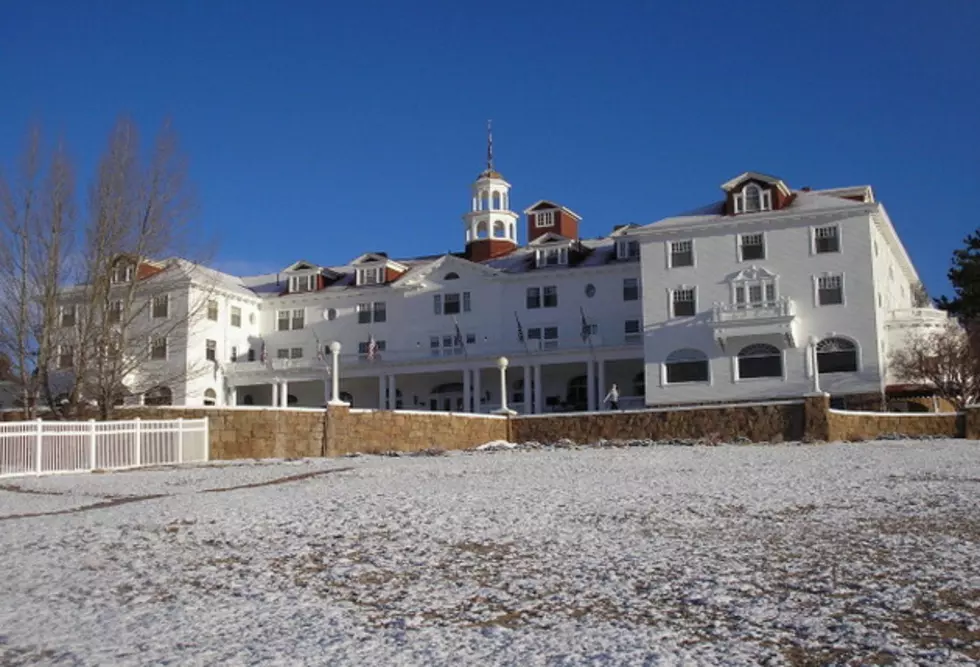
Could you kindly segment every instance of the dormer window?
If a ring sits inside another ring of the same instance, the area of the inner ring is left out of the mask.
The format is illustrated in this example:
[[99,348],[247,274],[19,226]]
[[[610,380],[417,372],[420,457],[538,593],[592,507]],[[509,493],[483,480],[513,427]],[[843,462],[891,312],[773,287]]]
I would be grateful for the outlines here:
[[114,284],[127,283],[132,281],[133,277],[133,270],[134,268],[132,264],[128,264],[123,266],[117,266],[112,269],[111,282]]
[[552,211],[541,212],[535,213],[535,226],[538,228],[545,228],[553,226],[555,213]]
[[384,267],[374,267],[370,268],[357,269],[357,284],[361,286],[382,284],[384,273]]
[[316,290],[317,281],[317,277],[314,273],[309,275],[305,275],[291,276],[289,283],[289,292],[294,293],[311,292]]
[[749,183],[743,189],[741,193],[734,195],[734,201],[735,213],[750,213],[754,212],[767,211],[772,209],[771,191],[767,189],[763,190],[760,186],[754,183]]
[[536,250],[536,263],[538,267],[568,265],[568,247],[559,247],[557,248],[544,248]]
[[616,247],[617,259],[622,260],[634,260],[639,258],[640,254],[640,250],[639,241],[626,239],[622,239],[617,241]]

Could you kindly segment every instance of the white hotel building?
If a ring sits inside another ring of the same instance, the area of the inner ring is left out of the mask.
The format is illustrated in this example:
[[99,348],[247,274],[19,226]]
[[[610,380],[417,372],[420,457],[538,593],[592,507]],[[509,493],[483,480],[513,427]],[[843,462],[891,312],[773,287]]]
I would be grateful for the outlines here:
[[943,325],[945,313],[915,302],[916,272],[885,210],[868,186],[820,190],[792,190],[780,179],[749,171],[722,185],[722,200],[700,211],[644,225],[621,226],[602,238],[580,239],[578,214],[554,201],[538,201],[525,209],[526,242],[518,243],[519,214],[512,210],[509,183],[489,165],[473,184],[470,209],[463,217],[464,249],[458,253],[397,260],[383,252],[368,252],[340,265],[324,266],[309,257],[269,275],[238,277],[218,273],[215,283],[189,288],[212,292],[208,318],[194,324],[185,344],[166,349],[165,358],[149,363],[191,368],[206,358],[215,362],[213,372],[190,374],[186,380],[152,393],[155,401],[186,405],[249,405],[322,406],[330,396],[330,342],[339,342],[340,398],[362,408],[489,412],[501,406],[498,357],[508,357],[507,406],[521,413],[603,409],[602,399],[614,382],[622,393],[621,407],[799,397],[813,389],[815,371],[821,388],[838,400],[851,396],[877,400],[895,387],[885,360],[906,335]]

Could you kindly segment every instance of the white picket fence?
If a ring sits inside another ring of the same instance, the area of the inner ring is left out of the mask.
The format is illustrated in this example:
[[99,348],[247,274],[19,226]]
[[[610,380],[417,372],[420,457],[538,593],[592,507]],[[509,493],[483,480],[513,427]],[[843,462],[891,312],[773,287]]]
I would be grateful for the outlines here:
[[108,421],[104,422],[33,421],[0,423],[0,478],[19,476],[84,472],[96,470],[112,470],[160,465],[207,461],[209,457],[208,419],[193,419]]

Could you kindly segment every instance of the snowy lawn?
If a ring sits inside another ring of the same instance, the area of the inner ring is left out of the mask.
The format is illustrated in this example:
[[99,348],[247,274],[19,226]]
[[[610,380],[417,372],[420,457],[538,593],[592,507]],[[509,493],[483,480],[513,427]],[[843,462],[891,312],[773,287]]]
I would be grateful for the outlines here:
[[463,453],[433,457],[368,457],[290,462],[256,462],[154,471],[0,480],[0,665],[352,664],[371,665],[973,664],[980,656],[980,445],[965,440],[861,444],[573,449]]

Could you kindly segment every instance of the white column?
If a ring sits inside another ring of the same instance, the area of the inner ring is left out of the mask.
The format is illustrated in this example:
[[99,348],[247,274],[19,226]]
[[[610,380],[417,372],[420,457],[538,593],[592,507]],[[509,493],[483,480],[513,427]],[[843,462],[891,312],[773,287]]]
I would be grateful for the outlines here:
[[341,346],[340,342],[334,341],[329,344],[331,355],[331,398],[329,404],[334,405],[346,405],[348,404],[340,400],[339,393],[339,357]]
[[538,364],[534,366],[534,386],[535,408],[535,414],[540,414],[544,412],[543,397],[542,366]]
[[506,357],[501,356],[497,361],[499,373],[500,393],[500,408],[494,412],[501,414],[513,414],[512,410],[508,409],[507,404],[507,369],[509,362]]
[[481,378],[481,370],[478,366],[473,372],[474,412],[479,413],[481,412],[481,406],[480,402],[482,397]]
[[387,390],[387,376],[383,374],[378,376],[379,384],[379,407],[383,410],[388,409]]
[[523,367],[523,385],[524,389],[523,393],[524,399],[524,414],[530,414],[533,399],[532,390],[533,380],[530,366],[525,364]]
[[279,405],[279,400],[278,396],[279,392],[279,383],[276,381],[274,381],[271,386],[271,405],[275,407]]
[[388,392],[389,400],[389,409],[393,410],[397,409],[397,397],[396,376],[393,374],[388,376],[388,382],[389,388]]
[[467,368],[462,370],[463,378],[463,389],[464,403],[463,412],[472,412],[472,396],[471,373],[470,369]]
[[288,381],[282,381],[280,391],[280,403],[281,407],[289,407],[288,398],[289,395],[288,390]]
[[237,405],[237,387],[231,386],[229,394],[229,405],[233,406]]
[[595,411],[597,408],[595,365],[592,359],[586,360],[587,374],[586,372],[587,381],[587,407],[588,411]]
[[605,407],[602,403],[607,391],[606,382],[605,361],[601,359],[596,361],[598,368],[598,390],[597,397],[598,409],[601,410]]
[[816,344],[811,342],[810,351],[813,376],[813,393],[819,393],[821,392],[819,376],[819,370],[817,358]]

